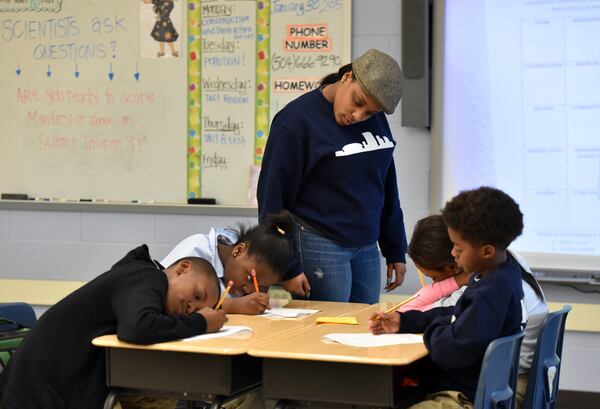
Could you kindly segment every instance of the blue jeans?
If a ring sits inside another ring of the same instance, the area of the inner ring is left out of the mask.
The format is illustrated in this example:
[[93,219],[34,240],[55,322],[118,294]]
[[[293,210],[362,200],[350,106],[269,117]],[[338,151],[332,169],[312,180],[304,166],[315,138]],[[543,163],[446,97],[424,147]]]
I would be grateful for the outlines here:
[[379,301],[380,294],[381,276],[379,251],[376,243],[360,247],[351,247],[342,245],[299,226],[297,243],[305,274],[311,286],[310,300],[328,301],[355,302],[372,304]]

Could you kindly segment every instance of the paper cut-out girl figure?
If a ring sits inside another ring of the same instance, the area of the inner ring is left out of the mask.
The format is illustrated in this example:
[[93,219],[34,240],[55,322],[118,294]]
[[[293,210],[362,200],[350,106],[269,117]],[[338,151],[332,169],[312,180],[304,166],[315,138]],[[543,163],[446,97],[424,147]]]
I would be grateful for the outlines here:
[[178,38],[179,35],[176,30],[170,18],[170,14],[174,7],[174,0],[143,0],[145,3],[154,5],[153,10],[156,15],[156,22],[152,30],[151,35],[159,44],[159,50],[156,57],[163,57],[165,54],[165,43],[169,45],[170,50],[173,57],[178,57],[179,53],[175,50],[174,43]]

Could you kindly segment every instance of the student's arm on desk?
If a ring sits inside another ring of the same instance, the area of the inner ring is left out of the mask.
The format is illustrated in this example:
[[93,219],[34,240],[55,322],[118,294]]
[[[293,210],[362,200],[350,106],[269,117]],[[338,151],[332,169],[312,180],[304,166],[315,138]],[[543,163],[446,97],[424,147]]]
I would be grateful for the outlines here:
[[119,339],[128,342],[140,344],[148,344],[162,342],[189,337],[205,333],[207,329],[207,321],[203,315],[196,313],[187,316],[181,315],[166,315],[163,311],[163,306],[165,294],[164,281],[158,274],[132,274],[128,279],[121,282],[113,292],[111,302],[117,321],[117,335]]

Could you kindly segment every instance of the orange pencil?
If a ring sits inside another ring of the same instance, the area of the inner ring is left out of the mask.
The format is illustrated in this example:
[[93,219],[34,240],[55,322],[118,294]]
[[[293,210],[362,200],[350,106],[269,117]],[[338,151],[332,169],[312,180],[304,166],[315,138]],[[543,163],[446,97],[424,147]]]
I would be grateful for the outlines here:
[[255,290],[257,293],[260,292],[258,283],[256,273],[254,269],[252,269],[251,272],[251,274],[253,281],[255,289]]
[[220,299],[215,307],[215,310],[218,310],[226,297],[228,293],[233,285],[233,281],[229,281],[227,286],[222,295]]
[[[397,309],[411,301],[419,296],[419,294],[415,294],[410,297],[402,302],[391,307],[384,311],[384,313],[389,313]],[[376,320],[380,319],[380,317],[378,316],[373,319]]]

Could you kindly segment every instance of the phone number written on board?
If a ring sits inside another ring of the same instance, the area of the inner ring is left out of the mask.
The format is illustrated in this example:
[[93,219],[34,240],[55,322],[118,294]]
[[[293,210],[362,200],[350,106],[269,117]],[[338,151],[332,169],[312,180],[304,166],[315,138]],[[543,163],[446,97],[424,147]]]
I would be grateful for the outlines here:
[[275,53],[272,54],[271,65],[273,71],[300,69],[309,69],[329,67],[338,69],[341,65],[341,57],[337,55],[328,55],[324,54],[318,55],[282,55]]

